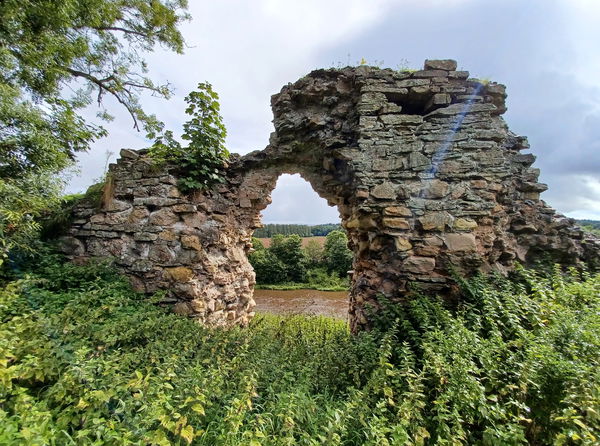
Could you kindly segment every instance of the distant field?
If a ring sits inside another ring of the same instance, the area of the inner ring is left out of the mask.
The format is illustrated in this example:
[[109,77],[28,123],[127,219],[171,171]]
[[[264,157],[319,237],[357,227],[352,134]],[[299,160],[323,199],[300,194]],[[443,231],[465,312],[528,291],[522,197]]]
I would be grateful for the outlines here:
[[[313,237],[302,237],[302,246],[304,247],[307,245],[310,240],[314,240],[318,242],[321,246],[325,246],[324,245],[326,238],[325,236],[315,236]],[[260,242],[261,241],[265,248],[271,247],[270,246],[271,242],[271,238],[259,238]]]

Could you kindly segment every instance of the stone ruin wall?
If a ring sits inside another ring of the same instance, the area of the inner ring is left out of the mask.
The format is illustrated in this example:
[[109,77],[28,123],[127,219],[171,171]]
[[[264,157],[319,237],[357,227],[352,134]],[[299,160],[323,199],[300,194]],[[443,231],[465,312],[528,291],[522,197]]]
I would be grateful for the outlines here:
[[247,259],[253,230],[260,225],[260,213],[270,202],[270,194],[281,173],[300,173],[329,204],[337,206],[354,255],[349,316],[353,331],[369,326],[367,306],[377,307],[380,294],[399,302],[409,297],[411,289],[451,296],[456,291],[450,273],[470,275],[477,271],[509,271],[516,262],[529,263],[543,255],[566,265],[598,260],[600,242],[574,226],[574,221],[558,214],[538,198],[547,186],[538,183],[539,170],[531,167],[536,157],[520,152],[529,147],[525,138],[511,133],[501,116],[505,109],[505,86],[471,79],[468,72],[457,70],[454,60],[426,61],[423,71],[403,72],[366,67],[314,71],[272,97],[275,131],[266,150],[233,157],[227,171],[227,182],[208,192],[184,196],[177,190],[177,167],[156,168],[143,151],[123,150],[117,163],[110,166],[110,197],[99,210],[87,204],[76,209],[76,220],[62,244],[75,260],[112,256],[138,290],[146,292],[166,290],[164,302],[172,304],[175,311],[212,325],[246,324],[253,314],[254,273]]

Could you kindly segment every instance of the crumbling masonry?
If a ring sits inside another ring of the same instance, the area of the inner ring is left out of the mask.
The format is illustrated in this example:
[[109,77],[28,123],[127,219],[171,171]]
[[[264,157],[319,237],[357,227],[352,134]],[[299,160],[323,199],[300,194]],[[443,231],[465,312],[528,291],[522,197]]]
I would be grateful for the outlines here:
[[166,290],[165,302],[172,304],[175,311],[212,325],[244,324],[253,316],[255,275],[247,259],[253,230],[260,225],[260,213],[270,202],[270,195],[281,173],[299,173],[319,195],[338,208],[354,257],[350,304],[350,320],[353,331],[368,326],[367,304],[376,309],[381,294],[397,302],[409,298],[411,289],[448,295],[454,291],[451,271],[466,275],[479,271],[509,271],[517,261],[528,263],[544,254],[564,265],[598,258],[599,241],[588,236],[538,198],[546,186],[537,182],[539,170],[531,167],[536,157],[520,152],[528,147],[526,139],[510,132],[501,116],[505,109],[505,86],[470,79],[467,71],[456,71],[456,61],[431,59],[420,72],[400,72],[363,66],[314,71],[272,97],[275,130],[266,149],[231,159],[226,183],[211,191],[184,197],[177,188],[177,166],[157,169],[143,151],[122,150],[120,159],[110,167],[109,196],[100,210],[90,205],[79,205],[70,234],[63,238],[63,246],[75,260],[111,256],[137,289],[146,292]]

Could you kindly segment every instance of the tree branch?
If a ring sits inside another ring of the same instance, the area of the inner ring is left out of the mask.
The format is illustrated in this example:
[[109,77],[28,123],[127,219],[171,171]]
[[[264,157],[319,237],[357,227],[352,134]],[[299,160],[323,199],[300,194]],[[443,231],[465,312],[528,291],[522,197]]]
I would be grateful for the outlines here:
[[[128,111],[134,122],[134,129],[140,130],[136,114],[131,105],[120,96],[118,91],[113,87],[105,83],[116,79],[112,75],[104,79],[100,79],[91,74],[68,67],[63,67],[64,70],[76,77],[80,77],[85,79],[96,85],[99,89],[98,102],[100,104],[102,97],[102,92],[107,92],[114,96],[120,104],[122,104]],[[125,93],[131,95],[131,92],[124,90]]]
[[146,38],[150,36],[146,33],[144,33],[139,31],[135,31],[133,30],[120,27],[112,26],[102,26],[98,27],[93,27],[93,29],[101,31],[119,31],[124,33],[127,34],[137,35],[138,36]]

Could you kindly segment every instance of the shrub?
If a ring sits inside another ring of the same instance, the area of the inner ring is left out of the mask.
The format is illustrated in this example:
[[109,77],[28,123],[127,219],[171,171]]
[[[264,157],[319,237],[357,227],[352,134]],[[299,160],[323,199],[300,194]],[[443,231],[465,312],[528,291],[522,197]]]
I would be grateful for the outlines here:
[[134,293],[126,282],[105,265],[73,266],[49,256],[38,262],[37,271],[0,289],[0,444],[77,444],[320,445],[446,445],[547,445],[594,445],[600,437],[600,276],[520,271],[513,280],[482,276],[463,282],[461,299],[451,307],[432,297],[416,296],[404,306],[388,304],[371,332],[352,336],[343,322],[325,318],[257,316],[248,328],[208,329],[155,305],[156,299]]
[[155,139],[155,143],[150,149],[150,155],[159,163],[167,162],[176,166],[180,172],[179,189],[185,193],[200,189],[208,189],[216,184],[225,182],[223,171],[230,153],[225,146],[226,130],[219,112],[220,108],[217,93],[213,91],[210,83],[200,83],[197,90],[190,93],[185,99],[188,106],[185,112],[192,118],[184,124],[184,134],[180,137],[190,143],[186,146],[181,145],[174,137],[172,131],[166,131]]

